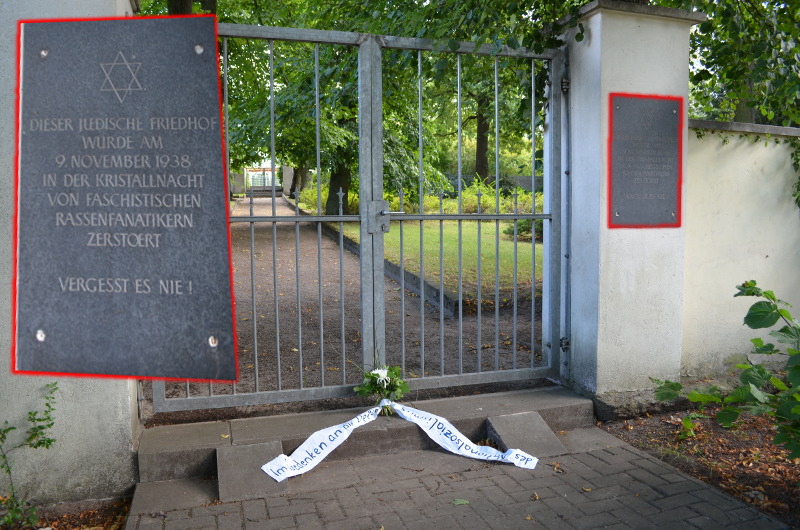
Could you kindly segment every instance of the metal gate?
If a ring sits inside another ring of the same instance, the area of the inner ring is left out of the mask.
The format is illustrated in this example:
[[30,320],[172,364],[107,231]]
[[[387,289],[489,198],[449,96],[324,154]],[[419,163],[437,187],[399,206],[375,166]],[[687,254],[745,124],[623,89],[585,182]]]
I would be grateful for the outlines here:
[[[305,192],[286,198],[239,198],[231,216],[240,376],[236,384],[152,381],[154,412],[215,408],[350,396],[366,370],[385,365],[399,365],[412,390],[473,384],[525,380],[558,376],[561,362],[562,282],[561,94],[562,58],[556,49],[540,54],[464,43],[443,48],[425,40],[350,33],[220,24],[227,147],[232,145],[239,125],[227,115],[236,95],[238,71],[228,63],[232,48],[241,51],[254,42],[261,55],[251,59],[270,101],[262,116],[272,167],[278,167],[276,144],[286,141],[291,127],[309,130],[314,178]],[[505,107],[530,99],[527,131],[517,135],[530,140],[530,189],[542,188],[542,201],[520,202],[520,193],[504,193],[501,170]],[[463,169],[472,117],[470,72],[475,72],[490,99],[488,122],[495,124],[484,137],[494,139],[494,175],[481,186],[468,186]],[[452,114],[457,180],[453,190],[433,187],[426,137],[432,128],[430,94],[436,90],[438,119]],[[331,153],[355,142],[357,134],[357,164],[359,212],[346,213],[352,198],[338,189],[338,215],[325,215]],[[357,129],[342,127],[343,140],[327,133],[322,115],[347,113],[326,103],[343,97],[346,82],[332,78],[351,63],[357,68]],[[308,114],[293,110],[297,115],[288,121],[280,105],[300,106],[296,98],[289,104],[281,96],[298,73],[296,58],[306,51]],[[391,204],[384,198],[385,146],[414,162],[389,172],[393,178],[405,178]],[[395,87],[413,81],[416,99],[395,114],[386,110],[397,104]],[[506,96],[501,81],[509,75],[508,67],[528,86],[528,94]],[[392,125],[408,136],[385,135],[384,116],[406,116],[407,122]],[[537,82],[546,92],[546,105],[536,105]],[[532,226],[530,244],[520,236],[526,222]],[[383,78],[387,64],[394,77]]]

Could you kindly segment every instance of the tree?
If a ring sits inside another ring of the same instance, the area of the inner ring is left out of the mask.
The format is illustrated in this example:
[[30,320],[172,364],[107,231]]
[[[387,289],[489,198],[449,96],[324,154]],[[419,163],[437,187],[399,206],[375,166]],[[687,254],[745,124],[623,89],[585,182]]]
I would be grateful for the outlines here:
[[[453,50],[457,49],[461,41],[472,41],[477,46],[490,43],[498,52],[504,44],[512,48],[524,46],[538,52],[561,43],[546,27],[561,28],[578,23],[571,21],[564,25],[552,22],[570,14],[576,14],[581,1],[551,2],[496,2],[488,9],[483,0],[444,0],[425,2],[410,0],[388,3],[378,0],[329,0],[326,8],[330,13],[337,12],[345,13],[358,12],[367,16],[348,19],[343,27],[337,29],[432,39]],[[481,70],[480,61],[470,60],[464,59],[462,95],[468,102],[465,108],[464,123],[474,128],[471,133],[475,141],[474,173],[482,180],[487,181],[492,171],[489,166],[490,138],[492,134],[494,89],[493,74],[491,67]],[[520,67],[504,59],[500,71],[500,83],[507,92],[504,97],[519,101],[516,112],[504,114],[501,125],[504,138],[518,138],[530,129],[530,75],[520,76]],[[428,97],[444,99],[451,98],[455,90],[445,82],[447,77],[452,78],[454,70],[445,59],[438,59],[433,72],[435,81],[445,89]],[[544,75],[536,75],[542,82],[537,91],[540,101],[544,93]]]
[[216,8],[217,0],[167,0],[167,8],[170,15],[193,14],[193,4],[199,1],[200,9],[209,13],[216,13]]
[[800,125],[800,7],[797,3],[771,0],[657,0],[658,5],[698,10],[708,16],[708,21],[701,24],[691,33],[692,56],[692,98],[696,108],[708,118],[785,125]]
[[[196,11],[214,4],[220,21],[362,32],[427,38],[453,48],[461,41],[515,48],[525,47],[536,52],[563,44],[561,36],[568,27],[577,27],[576,40],[584,38],[577,12],[588,0],[501,0],[488,7],[483,0],[399,0],[388,3],[381,0],[280,0],[272,3],[259,0],[222,0],[190,3]],[[695,116],[716,119],[744,118],[747,108],[759,111],[757,121],[800,125],[800,9],[788,2],[748,0],[652,0],[651,4],[704,11],[710,18],[692,33],[691,111]],[[230,148],[234,166],[265,158],[269,126],[269,80],[263,62],[270,56],[263,44],[229,39],[231,68],[244,79],[230,88]],[[357,181],[357,156],[354,150],[356,103],[354,70],[325,72],[329,64],[336,64],[335,52],[324,46],[321,50],[322,77],[336,93],[326,102],[321,121],[324,171],[332,180],[329,211],[339,184],[346,193]],[[416,64],[415,54],[387,52],[390,59],[383,64],[386,77],[403,81],[386,88],[394,97],[385,96],[385,182],[396,189],[410,185],[417,154],[414,106],[414,70],[406,67]],[[314,166],[314,104],[309,99],[314,70],[307,61],[288,79],[276,80],[275,93],[281,109],[275,117],[277,158],[291,162],[302,176],[304,167]],[[491,77],[472,74],[481,70],[480,61],[463,54],[465,83],[462,88],[465,131],[475,143],[474,171],[482,178],[489,177],[490,139],[492,134]],[[436,178],[444,169],[441,156],[454,130],[443,117],[452,115],[453,84],[447,82],[451,65],[441,59],[426,59],[425,69],[435,82],[425,86],[427,110],[435,119],[425,123],[425,174]],[[520,68],[503,63],[501,85],[513,88],[515,75],[520,89],[507,97],[518,100],[515,119],[504,116],[501,122],[503,137],[524,134],[532,102],[526,100],[525,75],[520,76]],[[282,62],[300,64],[292,51],[274,52],[276,72]],[[172,0],[152,0],[144,10],[164,12]],[[246,54],[255,52],[263,61],[257,65]],[[543,96],[543,87],[537,87],[537,99]]]

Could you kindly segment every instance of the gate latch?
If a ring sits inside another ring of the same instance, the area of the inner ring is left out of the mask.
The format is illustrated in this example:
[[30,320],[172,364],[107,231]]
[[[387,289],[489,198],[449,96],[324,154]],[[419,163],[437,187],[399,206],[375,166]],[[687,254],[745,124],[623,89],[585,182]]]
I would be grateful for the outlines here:
[[379,200],[377,201],[367,201],[367,217],[364,221],[366,224],[367,232],[371,234],[380,232],[389,233],[390,221],[388,216],[383,213],[388,210],[388,202],[383,200]]
[[371,201],[367,203],[367,213],[368,219],[366,220],[368,233],[377,233],[379,232],[388,233],[390,229],[390,215],[401,215],[406,213],[403,211],[388,211],[388,201],[380,200],[382,201]]

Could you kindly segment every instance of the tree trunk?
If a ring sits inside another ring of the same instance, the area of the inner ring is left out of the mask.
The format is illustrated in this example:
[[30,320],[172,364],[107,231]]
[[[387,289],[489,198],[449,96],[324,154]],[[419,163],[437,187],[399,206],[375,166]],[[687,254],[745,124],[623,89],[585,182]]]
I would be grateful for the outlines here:
[[736,122],[745,123],[755,123],[755,113],[754,109],[746,105],[744,101],[740,100],[736,103],[735,112],[733,120]]
[[[171,15],[175,15],[192,14],[193,0],[167,0],[168,8],[168,13]],[[217,7],[217,0],[200,0],[201,6],[202,9],[211,13],[216,13]]]
[[299,193],[305,186],[308,180],[309,172],[309,167],[305,164],[298,167],[293,168],[293,176],[290,189],[290,197],[294,198],[296,192]]
[[477,99],[477,109],[476,122],[477,126],[476,137],[476,151],[475,166],[476,178],[484,182],[488,181],[489,173],[488,151],[489,123],[489,98],[480,95]]
[[334,167],[331,175],[330,182],[329,191],[325,207],[325,215],[339,215],[339,198],[338,193],[340,189],[343,193],[342,202],[342,212],[345,216],[350,214],[348,195],[351,182],[352,174],[350,167],[345,163],[337,162]]
[[192,0],[167,0],[168,12],[171,15],[192,14]]
[[[755,109],[747,105],[746,98],[741,97],[737,100],[734,112],[734,121],[744,123],[755,123],[756,117]],[[753,85],[752,81],[748,79],[746,82],[747,88],[747,95],[750,96],[753,92]]]

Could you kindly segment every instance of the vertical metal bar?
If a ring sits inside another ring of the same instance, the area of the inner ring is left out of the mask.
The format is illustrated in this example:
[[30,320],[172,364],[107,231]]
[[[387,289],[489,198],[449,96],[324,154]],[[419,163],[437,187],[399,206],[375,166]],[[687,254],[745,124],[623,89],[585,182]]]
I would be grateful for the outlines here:
[[[400,332],[401,366],[404,371],[406,350],[405,345],[406,334],[405,331],[405,272],[404,249],[404,223],[401,217],[399,221],[400,255],[400,319]],[[398,193],[399,197],[399,211],[404,211],[404,189],[401,187]]]
[[562,224],[561,212],[562,184],[561,163],[561,132],[562,94],[560,87],[563,74],[563,62],[559,60],[550,60],[550,77],[548,85],[548,102],[544,130],[544,210],[550,214],[550,219],[544,222],[546,228],[543,234],[543,280],[542,339],[549,356],[549,366],[557,370],[561,370],[560,342],[561,308],[560,304],[562,284],[561,270],[562,252],[561,228]]
[[[495,127],[495,213],[499,213],[499,205],[500,201],[499,188],[500,162],[499,121],[499,62],[497,56],[494,59],[494,91],[495,109],[494,108]],[[500,330],[499,312],[500,302],[499,275],[500,260],[499,239],[500,228],[499,219],[495,220],[495,343],[494,366],[495,371],[499,370]]]
[[[479,219],[477,222],[477,252],[478,256],[477,263],[477,330],[476,337],[477,359],[477,373],[482,371],[482,318],[482,227],[482,223]],[[477,213],[482,214],[482,195],[479,189],[477,196],[478,198],[478,206]]]
[[[297,322],[297,338],[298,342],[297,347],[298,361],[297,365],[298,371],[298,378],[299,388],[303,389],[303,341],[302,318],[301,283],[300,270],[300,263],[299,259],[300,253],[300,225],[299,220],[295,222],[295,264],[296,300]],[[299,209],[296,214],[299,216]]]
[[[320,362],[320,386],[325,386],[325,378],[324,329],[323,286],[323,275],[322,252],[321,244],[322,238],[322,223],[317,221],[317,265],[318,275],[317,279],[318,287],[318,315]],[[319,44],[315,42],[314,54],[315,96],[315,109],[316,173],[319,177],[321,170],[321,134],[319,60]],[[317,209],[317,214],[321,216],[321,190],[318,184]],[[317,181],[321,180],[317,177]]]
[[269,67],[270,73],[269,77],[270,81],[270,154],[272,189],[272,216],[276,215],[276,207],[275,203],[276,193],[276,172],[277,174],[275,151],[275,114],[274,79],[274,41],[269,40]]
[[[222,44],[223,66],[223,108],[224,130],[225,167],[225,176],[229,179],[228,183],[230,186],[230,159],[228,117],[228,76],[229,72],[228,67],[228,39],[224,36]],[[235,380],[232,386],[232,391],[234,395],[237,393],[237,383]]]
[[152,390],[153,394],[152,399],[154,412],[161,412],[166,405],[166,385],[164,380],[152,380]]
[[[462,152],[463,147],[462,142],[463,129],[462,114],[462,73],[461,54],[457,54],[457,114],[458,128],[457,132],[458,142],[458,214],[463,215]],[[463,222],[459,217],[458,224],[458,349],[458,366],[462,367],[463,351],[463,255],[462,251],[463,237]],[[442,365],[442,375],[444,375],[444,368]],[[440,260],[444,257],[440,253]]]
[[382,80],[381,49],[378,37],[369,36],[359,46],[358,64],[359,102],[359,151],[361,235],[362,343],[362,361],[365,371],[385,364],[385,305],[383,285],[384,265],[383,233],[378,230],[371,234],[370,227],[378,221],[368,216],[379,209],[369,206],[375,201],[381,201],[383,197],[383,158],[382,141],[383,137],[382,110]]
[[[444,260],[443,237],[443,226],[444,222],[440,218],[439,225],[439,334],[440,372],[444,376],[444,287]],[[443,214],[443,195],[440,191],[439,198],[439,213]]]
[[[536,178],[535,141],[537,132],[536,127],[537,102],[536,97],[536,62],[534,58],[531,61],[531,96],[532,100],[531,109],[531,134],[532,142],[531,149],[532,177],[531,188],[533,191],[531,198],[531,212],[536,214]],[[536,222],[533,219],[531,229],[531,257],[532,261],[531,282],[531,323],[530,346],[531,354],[530,365],[532,368],[536,366],[535,357],[535,351],[536,339],[535,334],[536,310]],[[544,350],[542,354],[544,358]]]
[[322,215],[321,179],[321,117],[320,94],[319,56],[319,43],[315,43],[314,54],[315,95],[315,129],[316,147],[315,151],[316,161],[317,207],[317,215]]
[[[419,199],[419,213],[424,215],[424,196],[425,192],[424,181],[424,158],[423,103],[422,51],[418,50],[417,56],[418,62],[418,147],[419,154],[418,163]],[[420,297],[419,301],[420,309],[420,330],[419,334],[420,350],[420,363],[424,368],[425,340],[425,286],[424,247],[424,220],[419,220],[419,247]],[[405,367],[403,372],[405,376]]]
[[[513,299],[512,332],[512,369],[517,369],[517,364],[518,338],[517,339],[518,297],[517,289],[518,283],[518,221],[514,218],[513,225],[513,291],[512,295]],[[515,216],[519,214],[518,207],[518,193],[515,191],[513,195],[513,212]],[[531,244],[534,245],[534,239],[532,238]],[[531,326],[535,327],[532,321]]]
[[[563,128],[564,132],[562,140],[564,153],[563,158],[564,162],[563,173],[564,177],[562,194],[563,216],[562,234],[564,258],[564,264],[561,276],[561,282],[563,286],[562,303],[563,325],[561,334],[569,340],[571,336],[571,257],[571,204],[572,200],[571,193],[572,184],[571,169],[571,117],[569,101],[569,92],[565,92],[563,108]],[[572,365],[571,361],[572,351],[568,346],[564,354],[564,363],[566,367],[562,374],[566,381],[572,381]],[[565,47],[563,53],[564,75],[569,77],[569,50]]]
[[[343,228],[343,224],[340,220],[338,224],[339,234],[339,290],[340,312],[340,338],[342,385],[346,384],[346,342],[345,327],[344,272],[344,251]],[[343,215],[343,193],[340,187],[338,194],[338,211],[340,216]]]
[[[272,234],[272,261],[273,291],[273,299],[275,338],[276,370],[276,390],[282,390],[281,351],[278,281],[278,275],[277,256],[278,252],[277,245],[277,224],[274,220],[271,224]],[[273,41],[269,41],[270,47],[270,75],[271,105],[274,105],[273,49]],[[252,266],[255,252],[254,246],[251,243],[251,281],[254,287],[255,272]],[[272,207],[272,215],[275,216],[275,203],[273,196]],[[250,222],[251,230],[251,238],[254,237],[253,229],[254,224]],[[258,358],[258,349],[256,348],[253,355]],[[255,307],[255,292],[253,289],[252,293]],[[274,118],[274,111],[270,113]],[[257,316],[254,313],[254,322]],[[251,206],[252,204],[252,192],[251,194]],[[251,217],[252,215],[252,205],[251,207]],[[256,385],[256,391],[259,391]]]

